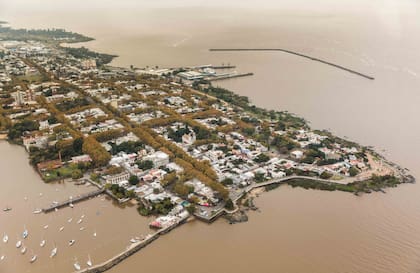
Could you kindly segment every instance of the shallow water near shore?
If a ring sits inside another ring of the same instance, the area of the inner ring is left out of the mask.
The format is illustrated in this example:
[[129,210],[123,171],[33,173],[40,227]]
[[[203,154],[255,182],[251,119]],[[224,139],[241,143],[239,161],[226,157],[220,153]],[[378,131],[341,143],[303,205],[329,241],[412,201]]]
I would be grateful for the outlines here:
[[[251,99],[256,104],[263,107],[293,112],[309,120],[314,128],[329,129],[335,133],[365,145],[372,145],[389,159],[409,169],[415,177],[420,178],[420,81],[420,41],[419,2],[414,0],[336,1],[263,1],[257,6],[251,1],[153,1],[88,1],[17,0],[8,2],[0,1],[0,19],[9,21],[15,28],[61,27],[91,36],[97,40],[84,44],[91,49],[121,56],[113,61],[113,65],[145,67],[158,65],[162,67],[189,65],[230,63],[236,65],[239,72],[254,72],[254,76],[221,82],[219,84]],[[255,201],[261,212],[250,212],[248,223],[232,225],[221,219],[210,225],[194,221],[172,231],[110,271],[134,273],[140,271],[187,273],[192,272],[357,272],[416,272],[420,270],[420,184],[408,184],[385,191],[357,197],[349,193],[306,190],[285,186],[261,195]],[[4,190],[0,193],[11,206],[24,202],[20,190],[27,189],[28,200],[37,200],[41,188],[45,198],[55,199],[55,186],[44,185],[28,165],[23,149],[0,143]],[[96,226],[100,226],[116,242],[103,249],[93,242],[79,247],[82,259],[90,252],[94,261],[112,256],[125,245],[132,231],[146,226],[148,221],[136,214],[135,210],[113,208],[105,215],[94,218],[103,201],[92,200],[79,205],[90,212]],[[213,47],[281,47],[324,59],[374,76],[376,80],[370,81],[318,63],[275,52],[208,52]],[[23,210],[29,218],[25,222],[22,216],[0,214],[0,233],[5,228],[13,241],[15,228],[20,234],[23,224],[41,225],[49,219],[32,216],[33,206],[42,204],[33,203]],[[0,272],[8,272],[18,264],[23,272],[53,272],[55,265],[49,262],[32,266],[19,256],[10,264],[0,263]],[[80,190],[70,185],[62,185],[59,192],[64,197]],[[72,272],[73,252],[60,268],[64,272]],[[103,223],[117,223],[118,216],[131,231],[122,232],[119,225]],[[4,167],[15,158],[15,167]],[[8,251],[17,251],[9,241]],[[68,218],[66,213],[59,222]]]

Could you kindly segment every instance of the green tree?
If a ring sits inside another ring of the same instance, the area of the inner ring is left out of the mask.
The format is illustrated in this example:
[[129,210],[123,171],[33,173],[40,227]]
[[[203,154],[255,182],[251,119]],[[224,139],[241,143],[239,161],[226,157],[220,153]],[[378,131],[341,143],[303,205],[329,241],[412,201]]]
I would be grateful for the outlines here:
[[356,167],[352,166],[351,168],[350,166],[349,172],[350,176],[354,177],[355,176],[360,173],[359,172],[359,171]]
[[322,173],[321,172],[320,178],[323,179],[330,179],[333,175],[332,173],[325,171]]
[[233,210],[234,209],[234,205],[232,200],[230,198],[226,201],[225,208],[229,210]]
[[139,178],[137,176],[133,175],[131,175],[129,179],[129,183],[132,185],[137,185],[139,181]]
[[139,169],[144,170],[148,170],[153,168],[154,166],[153,162],[149,160],[143,160],[145,161],[140,161],[136,162],[139,168]]
[[83,177],[83,174],[81,170],[80,169],[76,169],[72,171],[72,179],[79,179]]

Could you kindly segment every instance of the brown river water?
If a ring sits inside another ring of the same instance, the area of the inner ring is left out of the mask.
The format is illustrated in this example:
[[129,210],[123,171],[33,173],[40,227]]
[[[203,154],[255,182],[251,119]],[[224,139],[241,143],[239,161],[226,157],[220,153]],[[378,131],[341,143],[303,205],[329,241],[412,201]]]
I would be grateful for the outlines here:
[[[15,27],[36,28],[61,27],[91,36],[97,39],[84,45],[94,50],[120,55],[111,64],[123,66],[173,66],[228,63],[235,64],[239,72],[254,72],[255,76],[221,82],[220,85],[247,96],[259,106],[293,112],[307,119],[313,127],[330,130],[339,135],[375,148],[393,161],[411,170],[413,176],[420,177],[420,52],[420,20],[420,2],[413,0],[325,0],[317,1],[301,0],[221,1],[163,0],[155,1],[137,0],[107,1],[0,0],[0,19],[8,21]],[[345,193],[295,189],[285,186],[262,195],[256,200],[261,212],[252,212],[248,223],[231,226],[221,219],[210,225],[195,221],[172,231],[110,271],[127,273],[142,272],[166,273],[211,272],[311,272],[320,273],[420,272],[420,185],[410,184],[387,190],[387,194],[375,193],[358,197]],[[150,220],[138,216],[134,208],[116,208],[109,200],[93,199],[50,215],[33,215],[32,210],[41,205],[89,190],[86,186],[77,187],[71,184],[45,185],[29,166],[24,149],[2,142],[0,146],[1,203],[15,208],[8,214],[0,213],[0,234],[7,232],[10,238],[8,245],[0,244],[0,255],[4,252],[7,257],[0,265],[0,272],[71,272],[75,256],[83,265],[89,253],[95,263],[105,260],[125,248],[130,237],[149,232],[146,225]],[[211,47],[277,47],[293,50],[336,63],[375,77],[372,81],[314,62],[278,52],[208,52]],[[29,229],[28,248],[38,252],[39,260],[33,265],[28,264],[29,254],[22,256],[14,246],[17,236],[22,233],[24,225]],[[60,249],[55,260],[47,257],[54,240]],[[86,230],[80,232],[75,222],[84,213]],[[46,249],[40,250],[39,242],[44,236],[47,240]],[[66,242],[73,237],[78,241],[71,249]],[[66,226],[62,233],[57,232],[60,226]],[[41,229],[44,224],[49,224],[49,230]],[[91,236],[96,228],[98,237]],[[66,223],[71,216],[74,222]]]

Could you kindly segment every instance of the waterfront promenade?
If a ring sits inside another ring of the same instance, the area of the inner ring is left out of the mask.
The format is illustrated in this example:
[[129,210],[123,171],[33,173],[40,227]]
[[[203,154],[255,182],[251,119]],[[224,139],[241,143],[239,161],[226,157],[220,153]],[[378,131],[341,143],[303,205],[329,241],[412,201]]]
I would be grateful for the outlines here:
[[[231,200],[235,203],[248,193],[254,189],[263,187],[275,184],[281,184],[286,182],[290,180],[299,179],[311,180],[314,181],[330,185],[335,184],[347,184],[361,180],[355,177],[347,178],[339,180],[321,179],[321,178],[305,176],[293,175],[274,179],[259,183],[255,182],[238,192],[230,194]],[[224,208],[224,204],[221,204],[215,207],[207,208],[208,209],[206,214],[201,214],[200,212],[196,212],[194,215],[199,219],[206,222],[212,222],[225,213],[230,213]]]

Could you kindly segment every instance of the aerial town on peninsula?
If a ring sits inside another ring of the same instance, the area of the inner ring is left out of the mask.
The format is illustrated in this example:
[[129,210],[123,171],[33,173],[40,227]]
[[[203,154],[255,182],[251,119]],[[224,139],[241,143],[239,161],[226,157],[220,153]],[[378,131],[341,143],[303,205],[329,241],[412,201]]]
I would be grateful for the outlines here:
[[[332,135],[328,131],[312,130],[304,120],[287,112],[262,109],[251,104],[247,98],[211,84],[212,77],[219,77],[214,67],[206,66],[193,68],[155,69],[118,68],[107,65],[114,56],[96,53],[84,48],[62,48],[61,43],[89,41],[87,37],[62,30],[34,31],[16,30],[6,27],[0,27],[0,124],[3,137],[14,143],[23,145],[28,152],[30,162],[46,183],[61,180],[94,184],[121,203],[132,201],[137,202],[139,214],[158,216],[149,224],[158,230],[176,225],[192,215],[201,220],[210,222],[223,214],[237,212],[241,206],[250,206],[246,195],[254,189],[263,187],[272,188],[281,183],[308,188],[333,191],[338,190],[359,194],[379,190],[414,180],[404,169],[386,160],[371,149]],[[52,204],[50,208],[58,208],[57,204]]]

